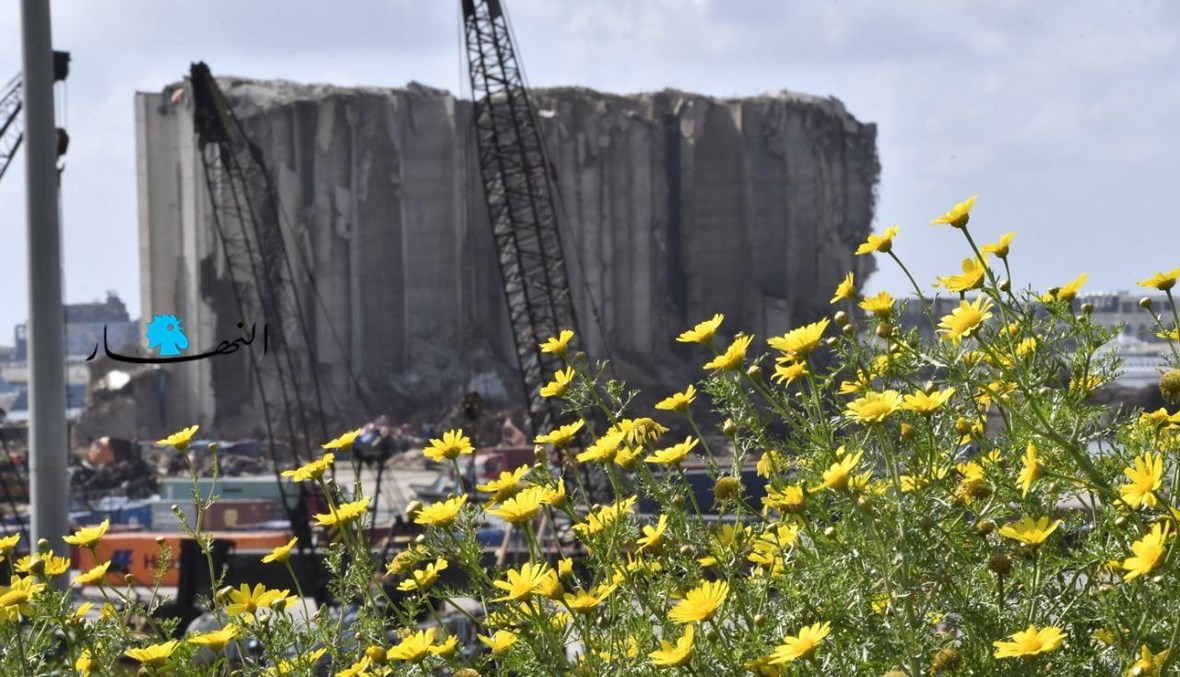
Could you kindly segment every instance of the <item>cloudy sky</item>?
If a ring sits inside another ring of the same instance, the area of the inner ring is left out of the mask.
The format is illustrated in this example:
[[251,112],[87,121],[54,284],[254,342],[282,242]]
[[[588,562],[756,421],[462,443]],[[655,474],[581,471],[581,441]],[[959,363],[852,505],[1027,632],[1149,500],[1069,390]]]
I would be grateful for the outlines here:
[[[913,0],[770,1],[762,0],[508,0],[530,81],[534,86],[577,85],[624,93],[672,87],[715,95],[751,95],[784,88],[840,98],[859,119],[878,123],[882,171],[875,228],[902,225],[896,248],[922,282],[953,271],[965,253],[957,233],[927,225],[929,220],[969,194],[981,195],[971,222],[982,240],[1016,229],[1013,260],[1016,283],[1045,287],[1089,270],[1088,289],[1127,290],[1150,273],[1180,265],[1180,222],[1172,199],[1180,184],[1180,4],[1166,0],[1115,0],[1076,2]],[[182,77],[192,60],[206,60],[216,74],[397,87],[413,80],[459,92],[462,80],[458,0],[322,0],[163,2],[156,0],[52,0],[55,45],[74,54],[69,85],[59,91],[59,108],[72,137],[63,189],[65,290],[70,303],[98,299],[115,289],[138,315],[136,176],[132,98],[135,91],[157,91]],[[22,157],[0,184],[0,344],[11,344],[11,326],[27,317]],[[0,82],[20,69],[18,2],[0,2]],[[886,262],[869,286],[904,293],[905,279]]]

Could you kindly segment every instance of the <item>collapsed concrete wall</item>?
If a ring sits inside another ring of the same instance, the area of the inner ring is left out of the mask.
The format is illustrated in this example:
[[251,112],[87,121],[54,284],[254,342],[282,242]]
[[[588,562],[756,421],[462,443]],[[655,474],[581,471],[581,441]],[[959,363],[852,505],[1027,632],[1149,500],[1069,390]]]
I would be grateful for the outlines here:
[[[771,336],[825,312],[829,294],[848,269],[867,275],[872,260],[851,255],[870,228],[878,169],[874,125],[857,122],[838,101],[785,92],[740,99],[717,99],[675,91],[619,96],[579,88],[541,89],[533,93],[562,201],[563,232],[584,344],[593,356],[611,356],[622,375],[659,388],[679,388],[686,377],[682,349],[672,342],[678,330],[718,311],[727,314],[727,328]],[[312,270],[296,272],[313,328],[316,356],[335,399],[352,419],[361,414],[361,392],[384,413],[399,414],[455,401],[468,389],[502,401],[522,398],[512,371],[513,351],[471,131],[471,103],[414,83],[403,89],[353,88],[222,78],[219,83],[271,167],[292,246],[302,247]],[[224,292],[226,276],[201,175],[188,98],[168,88],[162,94],[137,94],[143,316],[169,311],[184,316],[194,345],[216,345],[216,330],[239,321]],[[169,425],[203,422],[240,433],[257,424],[240,370],[216,371],[205,361],[176,365],[169,401]]]

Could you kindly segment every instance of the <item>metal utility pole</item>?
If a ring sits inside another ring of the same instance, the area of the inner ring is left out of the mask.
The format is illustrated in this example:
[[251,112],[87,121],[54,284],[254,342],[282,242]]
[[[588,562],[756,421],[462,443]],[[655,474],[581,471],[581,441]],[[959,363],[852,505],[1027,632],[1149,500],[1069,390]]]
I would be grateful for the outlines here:
[[54,115],[54,56],[52,47],[49,0],[22,0],[23,105],[25,120],[29,301],[28,346],[29,378],[29,448],[31,531],[34,543],[44,537],[59,552],[66,552],[62,539],[68,529],[67,480],[66,397],[61,255],[58,205],[57,138]]

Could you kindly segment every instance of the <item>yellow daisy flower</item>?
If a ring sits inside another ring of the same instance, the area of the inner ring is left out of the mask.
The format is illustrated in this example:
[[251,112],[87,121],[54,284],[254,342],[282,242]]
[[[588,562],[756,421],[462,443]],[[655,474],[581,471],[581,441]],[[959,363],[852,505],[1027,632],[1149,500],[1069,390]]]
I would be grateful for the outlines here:
[[997,242],[986,244],[981,247],[981,252],[987,254],[993,254],[1002,259],[1006,259],[1009,253],[1010,244],[1016,234],[1013,230],[1002,235]]
[[575,371],[571,366],[554,372],[554,381],[542,387],[538,394],[546,398],[563,396],[569,383],[574,379]]
[[398,587],[399,591],[408,592],[418,590],[425,590],[433,586],[439,577],[441,572],[447,569],[449,565],[448,561],[442,558],[437,558],[435,562],[427,564],[423,569],[410,571],[410,578],[401,582]]
[[96,566],[75,578],[72,582],[73,584],[84,585],[91,584],[105,580],[110,565],[110,561],[103,564]]
[[702,369],[713,371],[728,371],[737,369],[741,367],[747,350],[753,339],[753,335],[741,335],[736,337],[726,351],[716,356],[711,360],[703,365]]
[[542,353],[564,356],[568,351],[569,344],[574,336],[574,332],[567,329],[559,331],[559,336],[550,338],[539,345],[540,349]]
[[187,447],[191,439],[199,429],[199,425],[194,425],[172,434],[165,438],[156,442],[157,445],[174,447],[177,451],[184,451]]
[[561,426],[551,432],[537,436],[534,441],[537,444],[551,444],[556,447],[561,448],[568,446],[573,440],[575,436],[585,425],[585,421],[580,419],[572,423]]
[[1124,467],[1124,473],[1131,482],[1118,488],[1123,501],[1133,508],[1150,507],[1158,506],[1159,502],[1155,493],[1162,485],[1163,465],[1161,455],[1148,452],[1134,460],[1134,467]]
[[652,663],[658,666],[671,667],[679,667],[688,663],[692,655],[694,632],[694,626],[689,625],[682,636],[673,644],[665,640],[661,640],[661,649],[649,653]]
[[992,317],[990,310],[992,303],[987,297],[979,295],[974,302],[961,301],[958,307],[950,314],[942,318],[939,325],[939,332],[944,340],[948,340],[956,344],[960,343],[963,339],[975,336],[982,327],[984,322]]
[[855,298],[857,291],[855,287],[853,273],[849,272],[837,287],[829,304],[835,304],[842,300],[851,300]]
[[1064,639],[1064,634],[1060,628],[1053,626],[1049,626],[1039,629],[1031,624],[1026,630],[1014,633],[1009,641],[994,641],[993,645],[996,649],[994,657],[999,659],[1008,658],[1028,658],[1052,652],[1060,648]]
[[682,333],[676,338],[677,342],[706,344],[710,343],[724,318],[723,314],[715,314],[711,319],[700,322],[692,329]]
[[238,625],[228,625],[219,630],[191,636],[186,639],[191,642],[209,649],[214,652],[221,651],[230,642],[240,636],[241,631]]
[[654,451],[650,457],[644,460],[649,463],[672,466],[676,466],[680,465],[690,452],[698,445],[699,441],[690,436],[682,442],[669,447]]
[[697,587],[685,593],[684,597],[669,613],[669,619],[676,623],[685,624],[705,621],[713,618],[729,594],[729,584],[724,581],[704,581]]
[[1061,520],[1050,522],[1049,516],[1044,516],[1035,521],[1031,518],[1026,516],[1015,523],[1004,526],[998,530],[999,535],[1016,540],[1031,546],[1037,546],[1044,542],[1061,524]]
[[426,628],[428,629],[413,633],[403,639],[401,643],[391,648],[387,653],[388,659],[417,663],[431,655],[431,649],[434,642],[435,628]]
[[288,561],[292,550],[298,540],[297,536],[291,539],[287,544],[275,547],[270,554],[263,557],[261,561],[264,563],[284,563]]
[[781,664],[797,660],[810,658],[818,648],[823,640],[830,634],[831,626],[830,622],[822,622],[803,627],[796,636],[789,635],[784,638],[783,643],[777,646],[771,655],[771,664]]
[[155,644],[142,648],[130,649],[125,652],[126,656],[139,662],[146,667],[155,668],[161,667],[175,651],[180,644],[178,640],[172,640],[167,642]]
[[295,482],[312,481],[322,478],[325,473],[335,462],[335,456],[331,453],[327,453],[322,458],[308,463],[296,469],[283,471],[281,475],[293,478]]
[[437,462],[457,460],[461,455],[469,455],[475,452],[470,439],[465,435],[461,429],[454,429],[444,433],[441,439],[431,439],[429,445],[423,451],[424,456]]
[[875,252],[884,253],[890,253],[893,240],[900,231],[900,226],[895,224],[887,229],[883,235],[879,236],[873,234],[869,234],[865,242],[859,246],[856,251],[856,255],[863,255]]
[[927,416],[934,413],[949,401],[955,392],[954,386],[942,390],[929,393],[921,391],[905,395],[901,408],[918,414]]
[[1153,288],[1162,291],[1167,291],[1173,288],[1180,278],[1180,266],[1167,272],[1158,272],[1148,279],[1138,282],[1138,286]]
[[368,511],[370,503],[370,497],[364,497],[359,500],[339,505],[335,510],[325,514],[318,514],[314,516],[320,526],[344,526],[364,516]]
[[498,630],[490,637],[486,637],[482,635],[477,635],[478,640],[487,646],[495,657],[505,654],[517,640],[517,636],[512,632],[505,630]]
[[873,425],[883,423],[902,406],[902,396],[896,391],[891,389],[880,392],[869,392],[848,404],[845,415],[862,423]]
[[322,445],[322,449],[340,450],[344,452],[348,452],[354,444],[356,439],[364,429],[356,429],[343,434],[331,441]]
[[974,195],[963,201],[955,204],[951,210],[931,221],[932,225],[944,224],[953,226],[960,229],[965,228],[969,220],[969,212],[977,200],[978,195]]
[[81,528],[72,535],[63,537],[64,542],[80,547],[88,549],[96,546],[109,529],[110,523],[110,519],[104,519],[103,522],[95,526],[85,527]]
[[488,514],[497,516],[514,525],[520,525],[532,520],[539,511],[547,492],[543,486],[530,486],[502,503],[499,508],[486,510]]
[[817,349],[821,343],[823,335],[830,322],[827,318],[816,322],[794,329],[779,337],[775,337],[768,340],[770,347],[784,353],[786,357],[794,361],[801,361]]
[[686,411],[695,399],[696,393],[694,386],[689,384],[684,392],[675,393],[657,403],[655,406],[657,410],[682,412]]
[[439,502],[421,508],[414,517],[414,523],[422,525],[444,527],[451,525],[459,514],[468,497],[465,494]]
[[987,272],[986,262],[978,258],[969,258],[963,260],[961,265],[962,273],[958,275],[944,276],[938,277],[935,286],[943,285],[948,291],[955,293],[961,293],[981,288]]
[[[1151,572],[1161,562],[1166,550],[1166,544],[1171,528],[1171,524],[1158,522],[1152,525],[1151,531],[1141,539],[1131,544],[1133,556],[1124,560],[1122,566],[1125,571],[1124,580],[1129,581]],[[3,598],[0,598],[0,605],[3,605]]]
[[880,318],[885,318],[889,316],[892,311],[895,299],[886,291],[882,291],[874,296],[865,298],[860,302],[859,307],[868,312]]

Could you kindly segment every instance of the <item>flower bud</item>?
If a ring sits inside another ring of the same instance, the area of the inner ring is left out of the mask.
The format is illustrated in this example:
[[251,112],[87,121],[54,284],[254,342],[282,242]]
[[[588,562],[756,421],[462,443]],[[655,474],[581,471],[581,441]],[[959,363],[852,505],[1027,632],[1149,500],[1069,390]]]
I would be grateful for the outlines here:
[[693,550],[691,546],[687,545],[683,545],[677,550],[681,556],[688,557],[693,554]]
[[916,429],[910,424],[903,422],[900,427],[900,436],[903,441],[910,441],[916,436]]
[[214,599],[216,604],[221,605],[227,604],[231,598],[230,596],[234,589],[229,585],[218,590],[215,594]]
[[727,436],[732,436],[736,433],[737,429],[736,425],[732,419],[727,418],[723,423],[721,428],[723,433]]
[[424,543],[426,539],[425,533],[421,533],[416,536],[415,537],[413,542],[420,545]]
[[991,533],[995,528],[995,522],[989,519],[985,519],[977,523],[976,528],[979,533],[985,536]]
[[857,500],[857,508],[863,512],[872,512],[875,506],[872,498],[866,495],[860,495]]
[[854,335],[855,331],[852,325],[848,323],[848,325],[843,326],[841,331],[845,336],[850,337]]
[[454,677],[480,677],[479,671],[473,668],[466,667],[458,670],[454,673]]
[[995,553],[988,559],[988,568],[999,576],[1004,576],[1010,573],[1012,569],[1012,561],[1008,556],[1002,553]]
[[167,542],[165,538],[161,536],[157,536],[155,539],[155,542],[158,547],[163,547]]
[[1153,305],[1152,299],[1149,297],[1142,297],[1138,302],[1139,307],[1145,310],[1151,310]]
[[406,505],[405,509],[405,513],[412,518],[424,507],[420,501],[416,500],[412,500]]
[[961,436],[966,435],[971,432],[971,425],[965,418],[960,417],[956,420],[955,427],[956,432]]
[[1094,305],[1088,302],[1083,304],[1079,307],[1083,314],[1088,316],[1092,314],[1094,310]]
[[825,528],[823,532],[824,537],[831,539],[835,539],[837,531],[835,527],[831,526]]
[[754,623],[756,627],[761,627],[765,625],[766,621],[766,617],[763,613],[759,613],[754,616]]
[[1000,282],[999,287],[1001,291],[1005,293],[1009,293],[1011,289],[1011,284],[1010,280],[1005,278]]
[[881,322],[876,329],[876,335],[881,338],[886,339],[890,338],[894,332],[894,326],[888,322]]
[[742,488],[741,481],[739,478],[730,476],[722,476],[715,481],[714,490],[714,497],[717,502],[728,501],[740,497]]
[[673,497],[672,502],[673,505],[678,508],[683,508],[685,504],[685,497],[682,495],[678,495]]
[[37,543],[37,548],[38,552],[43,553],[47,553],[51,551],[50,543],[48,539],[44,538],[40,538]]
[[952,647],[947,647],[938,652],[932,662],[930,671],[936,674],[951,673],[959,669],[962,664],[962,657],[959,651]]
[[216,442],[212,442],[208,444],[208,449],[212,454],[216,454],[219,448],[219,444]]
[[380,664],[385,662],[386,658],[386,650],[380,646],[374,645],[366,648],[366,656],[374,663]]
[[834,322],[839,326],[843,327],[848,325],[850,321],[848,314],[842,310],[835,313],[833,317]]
[[1170,369],[1161,376],[1159,387],[1161,395],[1163,399],[1173,404],[1180,404],[1180,369]]
[[751,365],[746,371],[747,376],[754,381],[760,381],[762,378],[762,368],[758,365]]
[[928,515],[922,515],[919,520],[919,526],[924,530],[928,530],[932,529],[936,522]]
[[284,611],[287,605],[289,598],[283,596],[273,601],[270,606],[274,611],[280,613]]
[[714,627],[710,626],[710,629],[706,633],[706,638],[711,641],[716,641],[720,635]]

